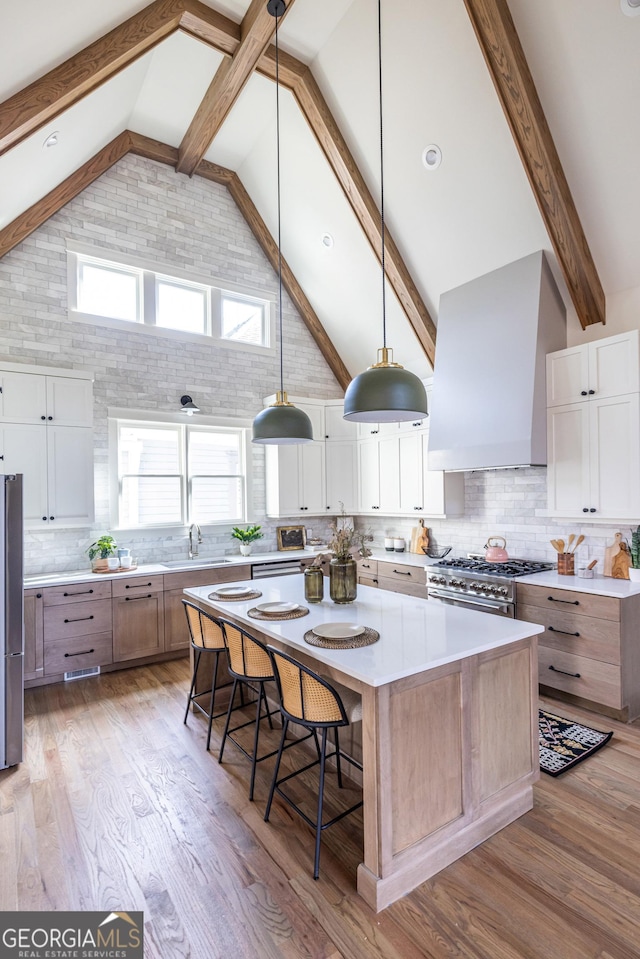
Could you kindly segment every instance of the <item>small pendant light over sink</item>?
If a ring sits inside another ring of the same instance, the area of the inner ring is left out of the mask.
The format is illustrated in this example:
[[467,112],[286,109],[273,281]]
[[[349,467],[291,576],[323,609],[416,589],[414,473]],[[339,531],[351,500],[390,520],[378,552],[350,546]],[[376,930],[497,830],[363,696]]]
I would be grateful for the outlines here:
[[381,0],[378,0],[378,60],[379,94],[381,244],[383,346],[378,351],[378,361],[365,371],[354,378],[345,392],[344,417],[348,421],[367,422],[397,422],[418,419],[427,415],[427,400],[424,385],[417,376],[393,361],[393,351],[386,345],[386,288],[385,263],[384,183],[382,95],[382,48],[381,25]]
[[277,393],[275,403],[258,413],[253,422],[253,434],[252,439],[254,443],[280,445],[308,443],[313,440],[312,424],[307,414],[289,402],[283,384],[282,277],[281,230],[280,168],[280,132],[278,20],[284,13],[286,8],[284,0],[268,0],[267,10],[276,20],[275,38],[276,60],[276,133],[277,155],[277,210],[278,232],[278,277],[279,285],[278,308],[280,346],[280,389]]

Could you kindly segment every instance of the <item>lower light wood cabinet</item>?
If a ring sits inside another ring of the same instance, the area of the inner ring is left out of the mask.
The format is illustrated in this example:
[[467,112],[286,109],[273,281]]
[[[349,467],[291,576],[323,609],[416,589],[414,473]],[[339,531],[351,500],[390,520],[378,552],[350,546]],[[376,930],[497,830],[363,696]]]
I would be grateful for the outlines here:
[[398,564],[385,561],[378,561],[377,578],[379,588],[427,599],[426,571],[423,565]]
[[43,642],[44,638],[43,623],[43,591],[39,589],[25,589],[24,595],[24,682],[42,678],[44,671],[44,647]]
[[517,584],[517,619],[545,625],[545,632],[539,638],[538,652],[539,664],[539,682],[543,691],[593,708],[629,722],[640,715],[640,645],[637,639],[640,628],[640,596],[632,596],[621,599],[567,589]]
[[251,567],[247,565],[235,565],[227,567],[179,572],[164,575],[164,648],[165,652],[186,649],[190,646],[190,638],[183,603],[185,588],[221,584],[238,580],[247,580],[251,578]]
[[164,620],[163,575],[151,575],[129,578],[113,582],[113,645],[114,661],[119,662],[151,656],[164,652]]

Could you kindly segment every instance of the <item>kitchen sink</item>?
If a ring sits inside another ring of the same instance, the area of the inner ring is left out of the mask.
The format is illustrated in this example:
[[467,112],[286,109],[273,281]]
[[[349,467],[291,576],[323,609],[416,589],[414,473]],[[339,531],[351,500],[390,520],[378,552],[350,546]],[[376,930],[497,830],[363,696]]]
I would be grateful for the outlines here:
[[211,558],[209,559],[204,558],[200,559],[189,559],[167,562],[158,564],[165,568],[172,569],[180,568],[183,569],[205,568],[211,566],[215,566],[230,563],[232,560],[221,558]]

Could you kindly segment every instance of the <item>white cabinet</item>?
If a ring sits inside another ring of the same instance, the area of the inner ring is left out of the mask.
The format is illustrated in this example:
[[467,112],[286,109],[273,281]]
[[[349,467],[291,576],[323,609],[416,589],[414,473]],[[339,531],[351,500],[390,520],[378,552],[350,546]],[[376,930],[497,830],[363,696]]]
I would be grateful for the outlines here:
[[358,508],[357,491],[357,446],[355,441],[335,442],[327,440],[325,448],[326,498],[326,513],[338,514],[340,510],[341,502],[347,515],[356,512]]
[[380,513],[380,479],[379,456],[379,444],[375,438],[370,440],[358,442],[357,447],[358,471],[358,512],[363,513]]
[[299,515],[324,514],[326,510],[325,472],[324,410],[322,406],[305,405],[293,400],[298,408],[304,410],[311,419],[315,440],[310,443],[266,447],[266,503],[268,516],[278,517]]
[[88,526],[93,522],[93,433],[91,426],[93,416],[92,381],[84,376],[66,376],[61,372],[39,372],[39,368],[8,365],[0,370],[0,453],[3,471],[23,473],[24,523],[27,529]]
[[639,520],[640,516],[640,392],[627,395],[599,398],[583,402],[553,407],[548,410],[548,508],[551,515],[579,518]]
[[324,436],[327,441],[354,441],[357,437],[357,427],[355,423],[345,420],[343,416],[344,406],[343,400],[336,404],[328,403],[325,407],[324,411],[325,425],[325,431]]
[[552,407],[632,393],[640,391],[640,331],[632,331],[552,353],[547,356],[547,406]]

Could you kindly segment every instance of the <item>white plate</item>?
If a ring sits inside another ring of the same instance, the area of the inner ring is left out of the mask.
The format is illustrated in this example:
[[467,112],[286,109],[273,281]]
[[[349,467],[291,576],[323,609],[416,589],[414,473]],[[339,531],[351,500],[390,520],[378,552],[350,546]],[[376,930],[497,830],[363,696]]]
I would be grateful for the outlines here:
[[356,624],[348,623],[328,623],[313,628],[313,633],[323,638],[330,639],[341,639],[352,638],[360,635],[366,631],[364,627]]
[[226,595],[233,596],[238,596],[248,594],[254,592],[253,587],[233,586],[230,587],[221,587],[215,590],[215,594],[222,596]]
[[269,614],[275,614],[289,612],[299,609],[299,604],[295,603],[279,602],[274,602],[270,603],[264,603],[256,606],[255,608],[261,612]]

